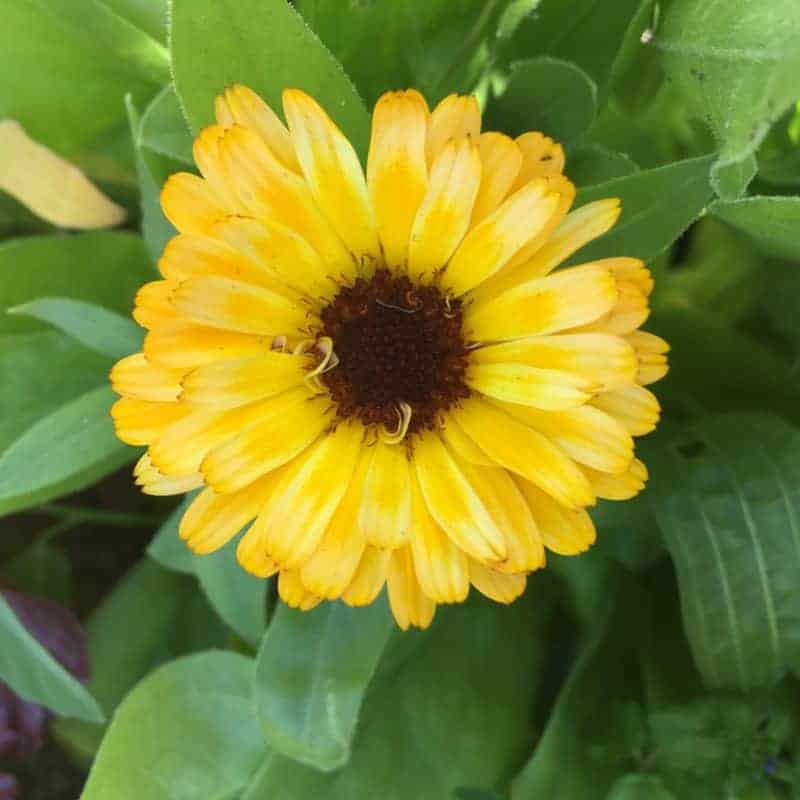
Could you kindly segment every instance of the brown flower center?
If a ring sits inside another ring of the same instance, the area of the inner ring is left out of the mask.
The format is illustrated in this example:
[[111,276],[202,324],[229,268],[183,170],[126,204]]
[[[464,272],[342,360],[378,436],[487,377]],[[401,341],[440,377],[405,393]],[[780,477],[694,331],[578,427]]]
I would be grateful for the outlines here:
[[321,312],[323,327],[320,334],[331,338],[339,364],[322,376],[341,418],[356,417],[366,425],[385,425],[390,431],[398,427],[401,404],[412,409],[408,435],[435,426],[438,414],[469,394],[464,378],[467,361],[467,348],[462,336],[462,311],[460,301],[446,298],[435,286],[416,286],[407,276],[395,277],[387,270],[379,269],[371,279],[359,278],[352,286],[344,287]]

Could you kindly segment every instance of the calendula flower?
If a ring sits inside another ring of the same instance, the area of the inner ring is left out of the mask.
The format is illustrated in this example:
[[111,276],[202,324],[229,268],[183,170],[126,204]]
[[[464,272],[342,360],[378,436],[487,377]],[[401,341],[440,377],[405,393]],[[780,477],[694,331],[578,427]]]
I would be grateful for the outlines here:
[[159,261],[162,279],[141,288],[133,315],[147,330],[143,351],[116,364],[111,379],[121,397],[112,410],[118,434],[127,443],[149,447],[134,470],[138,482],[148,494],[176,494],[203,487],[183,517],[179,533],[196,554],[214,552],[247,526],[236,547],[240,564],[256,576],[279,574],[278,590],[285,603],[305,610],[336,597],[353,606],[371,603],[385,584],[398,625],[427,627],[438,604],[464,601],[471,587],[504,604],[523,594],[529,573],[545,566],[545,553],[578,554],[596,539],[587,508],[599,498],[629,499],[642,489],[648,473],[634,454],[633,438],[654,429],[660,406],[645,385],[667,372],[664,341],[638,330],[647,317],[652,275],[638,259],[620,257],[556,269],[577,250],[612,227],[621,211],[618,199],[601,200],[570,212],[576,190],[563,174],[564,150],[540,132],[514,138],[482,130],[479,107],[473,96],[448,96],[431,112],[421,94],[412,90],[386,93],[375,105],[366,175],[351,144],[319,105],[300,90],[283,92],[285,125],[253,91],[235,85],[216,100],[217,123],[200,132],[193,149],[201,175],[172,175],[161,194],[164,213],[179,231]]

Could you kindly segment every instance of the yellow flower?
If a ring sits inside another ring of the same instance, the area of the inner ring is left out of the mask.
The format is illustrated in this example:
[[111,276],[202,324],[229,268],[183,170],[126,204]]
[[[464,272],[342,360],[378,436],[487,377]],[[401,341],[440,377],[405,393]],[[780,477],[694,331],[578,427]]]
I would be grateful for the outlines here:
[[563,175],[563,148],[538,132],[514,138],[481,130],[480,112],[474,97],[451,95],[430,111],[421,94],[412,90],[386,93],[375,106],[366,178],[350,143],[317,103],[299,90],[286,90],[282,103],[288,129],[258,95],[235,85],[216,101],[217,123],[200,132],[193,150],[202,177],[184,173],[171,176],[162,193],[163,211],[178,230],[159,261],[163,279],[141,287],[133,316],[147,331],[143,351],[117,363],[111,379],[121,398],[112,409],[119,438],[149,448],[135,468],[136,481],[150,494],[176,494],[203,487],[182,520],[179,533],[196,554],[218,550],[249,524],[236,550],[242,567],[260,577],[279,573],[278,590],[285,603],[305,610],[337,597],[354,606],[372,603],[385,584],[399,626],[429,626],[437,604],[464,601],[471,586],[494,600],[508,604],[523,593],[529,573],[544,566],[546,550],[569,555],[585,551],[596,537],[587,509],[598,498],[625,500],[642,490],[648,472],[634,454],[633,438],[654,429],[660,405],[645,386],[666,374],[666,342],[637,328],[647,319],[652,277],[640,260],[620,256],[555,271],[574,252],[612,227],[621,211],[618,199],[606,199],[569,212],[576,190]]

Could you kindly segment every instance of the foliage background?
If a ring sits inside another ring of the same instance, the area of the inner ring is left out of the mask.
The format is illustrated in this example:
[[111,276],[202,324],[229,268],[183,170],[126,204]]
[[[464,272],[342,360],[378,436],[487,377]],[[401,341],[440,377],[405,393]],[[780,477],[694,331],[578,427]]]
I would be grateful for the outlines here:
[[[89,765],[84,800],[302,800],[306,798],[407,800],[800,798],[798,674],[800,670],[800,271],[800,5],[787,0],[295,0],[209,0],[1,0],[0,117],[18,120],[32,137],[77,165],[130,213],[125,229],[84,233],[57,231],[0,192],[0,308],[0,405],[0,573],[15,586],[69,603],[86,621],[94,670],[88,688],[76,682],[23,630],[0,599],[0,680],[59,714],[54,743],[21,771],[27,797],[73,798]],[[519,603],[503,608],[475,596],[462,607],[441,608],[430,631],[398,634],[382,601],[366,611],[327,605],[305,615],[274,605],[274,588],[236,569],[232,549],[194,560],[177,541],[174,505],[135,494],[127,470],[137,454],[113,436],[107,373],[113,359],[137,349],[142,334],[128,318],[134,290],[155,275],[155,259],[173,232],[158,208],[158,189],[169,172],[191,168],[191,135],[211,120],[213,96],[233,80],[248,84],[274,105],[284,85],[303,87],[322,101],[364,155],[369,131],[367,110],[384,89],[416,85],[432,103],[451,91],[476,91],[490,126],[512,133],[538,128],[567,145],[567,174],[580,188],[577,204],[608,195],[624,198],[618,228],[579,254],[580,260],[622,254],[646,258],[658,279],[649,328],[672,342],[672,373],[656,388],[665,408],[663,426],[642,445],[652,475],[649,489],[633,502],[601,505],[593,512],[601,535],[593,551],[575,560],[553,556]]]

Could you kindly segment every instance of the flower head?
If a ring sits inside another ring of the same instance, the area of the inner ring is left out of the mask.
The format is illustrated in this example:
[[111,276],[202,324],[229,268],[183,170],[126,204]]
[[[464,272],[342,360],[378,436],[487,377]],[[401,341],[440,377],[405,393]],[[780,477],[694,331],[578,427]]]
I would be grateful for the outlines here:
[[659,338],[638,330],[648,315],[651,274],[638,259],[620,257],[556,269],[577,250],[612,227],[621,211],[617,199],[600,200],[570,212],[576,190],[563,174],[564,152],[552,139],[533,131],[516,138],[484,131],[476,99],[452,94],[431,110],[416,90],[386,93],[375,106],[366,176],[350,143],[317,103],[298,89],[284,92],[283,108],[288,127],[253,91],[235,85],[216,100],[217,123],[199,133],[193,152],[202,177],[184,173],[172,176],[161,193],[164,212],[180,233],[168,243],[158,266],[164,278],[141,288],[133,316],[148,330],[142,352],[119,361],[111,375],[120,396],[112,411],[120,439],[149,449],[134,468],[137,481],[148,494],[175,494],[202,488],[183,518],[179,533],[196,554],[213,552],[247,527],[236,547],[241,566],[257,576],[279,575],[279,594],[289,605],[308,610],[324,599],[368,605],[386,585],[398,625],[427,627],[438,604],[464,601],[471,586],[496,601],[510,603],[524,591],[528,574],[544,566],[546,550],[573,555],[587,549],[596,537],[587,509],[597,498],[626,499],[642,490],[647,470],[634,456],[633,438],[655,428],[660,406],[644,385],[665,375],[667,345]]

